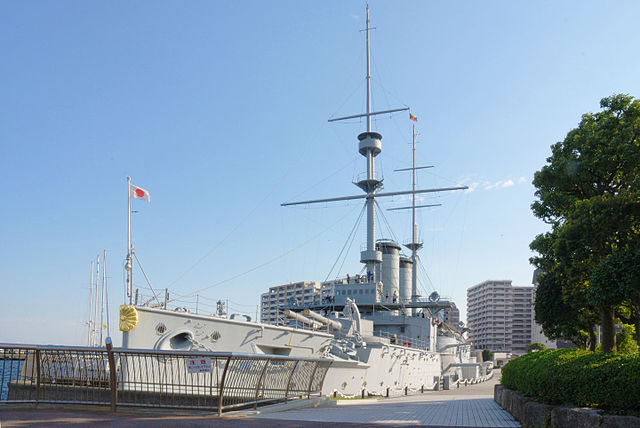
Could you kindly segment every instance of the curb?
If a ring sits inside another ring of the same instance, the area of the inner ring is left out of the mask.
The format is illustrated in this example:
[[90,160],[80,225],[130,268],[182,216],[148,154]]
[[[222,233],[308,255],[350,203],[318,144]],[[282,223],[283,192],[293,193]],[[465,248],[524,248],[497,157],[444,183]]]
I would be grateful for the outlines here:
[[494,385],[494,401],[510,414],[525,427],[536,428],[560,428],[569,427],[592,428],[640,428],[640,418],[633,416],[601,415],[597,409],[589,408],[579,408],[567,406],[551,405],[538,403],[526,397],[519,392],[507,388],[501,385]]

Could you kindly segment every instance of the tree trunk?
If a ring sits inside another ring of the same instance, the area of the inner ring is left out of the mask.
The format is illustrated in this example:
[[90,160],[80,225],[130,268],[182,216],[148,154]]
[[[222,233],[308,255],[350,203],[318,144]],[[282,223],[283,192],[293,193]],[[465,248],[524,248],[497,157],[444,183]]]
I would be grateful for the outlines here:
[[597,344],[597,339],[594,327],[590,327],[589,330],[589,351],[595,352]]
[[602,351],[608,353],[616,351],[616,342],[615,319],[615,312],[613,307],[600,307],[601,317]]

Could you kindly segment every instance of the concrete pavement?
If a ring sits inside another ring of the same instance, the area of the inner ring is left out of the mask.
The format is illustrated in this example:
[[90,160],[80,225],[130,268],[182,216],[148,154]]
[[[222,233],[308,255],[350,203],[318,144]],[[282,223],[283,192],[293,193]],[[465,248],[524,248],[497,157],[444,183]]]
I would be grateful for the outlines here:
[[344,400],[321,402],[318,407],[268,413],[266,409],[256,412],[230,412],[219,418],[210,412],[163,410],[130,411],[123,409],[114,414],[100,408],[75,407],[62,409],[55,407],[0,407],[0,428],[27,427],[85,427],[234,427],[335,427],[337,422],[341,427],[357,428],[379,424],[389,427],[423,426],[434,427],[519,427],[519,423],[493,401],[493,386],[498,383],[499,373],[493,379],[484,383],[443,391],[374,400]]

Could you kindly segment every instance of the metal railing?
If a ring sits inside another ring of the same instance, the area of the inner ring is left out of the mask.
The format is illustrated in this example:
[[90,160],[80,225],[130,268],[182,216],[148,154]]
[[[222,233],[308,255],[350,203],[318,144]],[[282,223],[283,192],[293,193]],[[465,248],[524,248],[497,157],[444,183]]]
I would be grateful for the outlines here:
[[429,346],[428,342],[423,340],[402,335],[392,333],[385,331],[381,331],[374,334],[377,336],[382,337],[389,339],[392,344],[400,345],[418,349],[422,350],[429,351]]
[[60,347],[0,344],[0,403],[22,403],[85,404],[110,406],[114,412],[118,406],[216,410],[220,414],[225,410],[243,408],[320,395],[326,373],[332,361],[327,359],[283,356],[216,352],[188,352],[135,350],[114,348]]

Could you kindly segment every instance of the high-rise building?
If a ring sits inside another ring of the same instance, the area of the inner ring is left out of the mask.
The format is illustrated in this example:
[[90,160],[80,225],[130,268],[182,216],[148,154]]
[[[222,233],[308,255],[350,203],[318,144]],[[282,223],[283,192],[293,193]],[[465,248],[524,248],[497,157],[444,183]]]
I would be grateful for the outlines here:
[[320,297],[321,284],[318,282],[310,282],[306,281],[302,282],[291,283],[278,286],[270,287],[268,292],[261,295],[261,311],[260,322],[270,324],[277,324],[280,316],[280,307],[296,304],[302,306],[311,304],[317,301]]
[[527,348],[531,342],[532,287],[514,287],[511,280],[488,280],[469,288],[467,292],[467,325],[470,329],[470,337],[475,349],[489,349],[493,351],[520,354],[526,353]]

